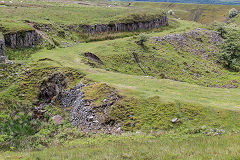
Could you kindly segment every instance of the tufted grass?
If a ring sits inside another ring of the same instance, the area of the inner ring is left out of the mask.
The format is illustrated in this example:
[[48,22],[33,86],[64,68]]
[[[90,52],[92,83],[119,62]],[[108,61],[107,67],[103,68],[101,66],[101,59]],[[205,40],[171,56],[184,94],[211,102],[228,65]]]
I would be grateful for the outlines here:
[[209,137],[199,136],[195,137],[191,136],[163,136],[157,137],[149,135],[126,134],[119,136],[97,136],[93,138],[87,138],[76,140],[62,146],[54,147],[49,148],[42,151],[28,152],[10,152],[0,153],[0,159],[24,159],[22,160],[39,159],[43,160],[54,159],[60,160],[66,159],[70,159],[74,160],[81,159],[90,159],[94,160],[99,159],[151,159],[156,159],[167,160],[172,159],[185,160],[189,159],[194,160],[199,159],[197,160],[212,159],[227,160],[240,159],[240,149],[239,142],[240,138],[239,134],[232,135],[228,135],[213,137]]

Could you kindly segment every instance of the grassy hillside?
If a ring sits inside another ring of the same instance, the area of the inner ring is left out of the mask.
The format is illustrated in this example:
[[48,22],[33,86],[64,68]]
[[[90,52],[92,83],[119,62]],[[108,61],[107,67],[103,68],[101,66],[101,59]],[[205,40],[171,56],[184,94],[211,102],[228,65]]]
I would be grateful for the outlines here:
[[[224,25],[218,23],[213,26],[207,26],[193,21],[209,23],[214,20],[225,21],[224,16],[232,6],[217,6],[185,4],[154,3],[132,2],[130,6],[125,2],[119,2],[47,1],[28,1],[21,3],[21,1],[12,3],[8,2],[0,5],[1,9],[0,28],[4,33],[22,30],[34,29],[25,23],[25,19],[43,27],[38,29],[55,43],[50,46],[42,42],[34,48],[7,49],[6,54],[11,61],[0,65],[0,150],[0,159],[129,159],[208,159],[213,157],[217,159],[236,159],[240,156],[238,146],[240,126],[240,88],[240,72],[232,70],[221,63],[218,56],[223,53],[221,47],[225,42],[223,38],[231,31],[238,32],[239,15]],[[133,13],[151,18],[157,15],[168,6],[176,12],[176,17],[169,17],[169,25],[150,30],[138,30],[134,32],[125,32],[90,34],[69,31],[67,27],[76,24],[88,24],[118,22],[125,22]],[[57,125],[53,117],[58,115],[62,117],[62,124]],[[26,152],[8,152],[11,150],[30,151]],[[64,45],[52,46],[57,43],[68,44]],[[78,127],[74,126],[74,122],[79,122]],[[219,33],[226,31],[221,37]],[[178,16],[182,18],[187,20],[179,20]]]
[[[175,13],[175,17],[180,18],[186,20],[191,20],[206,24],[212,23],[214,21],[225,21],[228,14],[228,11],[232,8],[240,9],[239,6],[210,5],[181,4],[161,3],[152,3],[132,2],[130,6],[128,6],[128,2],[82,2],[70,1],[64,2],[58,1],[54,2],[48,1],[23,1],[15,1],[11,4],[10,1],[0,2],[1,10],[0,9],[1,19],[1,30],[8,32],[20,30],[28,30],[33,28],[28,25],[24,23],[25,20],[42,24],[68,25],[77,24],[103,24],[115,21],[126,18],[130,14],[144,13],[153,14],[158,14],[162,12],[162,10],[166,10],[166,12],[171,8]],[[151,9],[151,13],[147,12]]]
[[[90,81],[104,83],[115,88],[123,98],[116,103],[109,112],[109,120],[117,123],[121,123],[123,131],[132,131],[141,130],[145,132],[164,130],[168,134],[172,132],[179,134],[203,134],[201,127],[205,125],[210,128],[222,128],[231,133],[239,130],[239,89],[208,88],[193,84],[201,84],[201,79],[189,79],[189,75],[182,74],[182,69],[181,54],[177,52],[168,44],[160,46],[166,51],[157,50],[153,52],[151,45],[153,37],[161,37],[167,34],[181,34],[188,32],[198,27],[203,27],[202,25],[192,22],[177,20],[172,20],[169,27],[163,27],[156,30],[145,32],[145,36],[149,37],[148,41],[144,43],[144,47],[136,44],[140,37],[139,36],[96,42],[82,43],[73,47],[52,49],[52,50],[43,49],[35,51],[28,59],[20,56],[22,60],[19,61],[10,68],[8,67],[2,70],[9,70],[4,74],[5,78],[4,83],[5,87],[1,89],[0,97],[1,101],[2,128],[5,128],[2,137],[2,147],[10,147],[17,148],[23,145],[28,148],[41,148],[47,145],[73,139],[80,136],[78,132],[71,127],[68,119],[66,118],[63,126],[55,127],[51,124],[40,123],[40,120],[33,123],[26,121],[30,115],[27,114],[33,105],[39,103],[39,89],[44,82],[49,79],[53,73],[61,73],[67,75],[68,89],[81,81]],[[173,81],[159,76],[162,69],[146,57],[140,58],[141,64],[160,69],[158,74],[151,73],[155,78],[150,75],[147,78],[140,69],[133,57],[131,50],[135,51],[141,55],[161,55],[161,58],[168,59],[174,63],[161,63],[166,70],[165,75],[177,81]],[[225,69],[219,64],[215,64],[214,70],[220,70],[224,73],[222,80],[211,71],[203,75],[214,83],[218,80],[217,84],[222,84],[227,83],[231,80],[238,80],[239,72],[233,73]],[[191,55],[191,52],[186,51],[182,60],[191,62],[198,61],[211,68],[208,63],[212,64],[212,59],[203,59],[202,55]],[[58,114],[67,118],[69,113],[61,110],[57,101],[51,105],[48,111],[48,116]],[[88,59],[83,55],[88,51],[98,56],[102,62],[102,65],[92,59]],[[85,94],[91,93],[91,95],[97,91],[107,89],[106,88],[92,87],[91,90],[87,89]],[[73,136],[65,138],[59,135],[69,133],[64,131],[66,127],[69,128]],[[192,70],[198,69],[198,73],[205,72],[204,68],[194,65],[189,68]],[[181,123],[173,125],[170,120],[177,116]],[[25,128],[20,127],[23,120],[27,124]],[[101,96],[99,95],[102,99],[106,96],[104,91]],[[179,81],[183,81],[180,77],[185,79],[188,84]],[[94,101],[97,98],[94,96],[89,98]],[[47,138],[52,134],[56,138]],[[172,77],[170,75],[176,75],[180,72],[178,76]],[[43,137],[35,141],[36,137]],[[102,100],[98,100],[101,106]],[[8,123],[14,123],[13,127]],[[13,135],[7,135],[12,131]],[[21,65],[22,63],[27,64],[27,66]],[[11,54],[18,53],[13,51]],[[10,113],[14,113],[13,115],[9,116]],[[205,39],[202,38],[204,44]],[[15,137],[13,140],[11,136]]]

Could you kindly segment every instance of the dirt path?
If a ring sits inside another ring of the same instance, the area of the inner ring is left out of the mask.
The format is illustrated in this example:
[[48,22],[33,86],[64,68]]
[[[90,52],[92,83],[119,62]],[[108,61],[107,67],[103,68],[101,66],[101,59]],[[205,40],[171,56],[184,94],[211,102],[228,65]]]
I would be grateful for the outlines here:
[[54,45],[54,44],[50,38],[43,32],[39,30],[34,27],[34,23],[29,22],[25,22],[29,25],[32,26],[39,35],[41,35],[41,37],[47,41],[52,45]]

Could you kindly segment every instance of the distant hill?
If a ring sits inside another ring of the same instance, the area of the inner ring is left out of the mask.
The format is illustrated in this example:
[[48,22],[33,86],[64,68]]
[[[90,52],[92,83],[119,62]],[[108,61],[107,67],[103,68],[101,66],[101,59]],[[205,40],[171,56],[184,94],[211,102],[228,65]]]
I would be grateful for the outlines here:
[[[153,2],[169,2],[182,3],[186,3],[201,4],[214,4],[229,5],[240,5],[240,0],[132,0],[134,1],[138,1]],[[124,1],[130,1],[128,0],[121,0]]]

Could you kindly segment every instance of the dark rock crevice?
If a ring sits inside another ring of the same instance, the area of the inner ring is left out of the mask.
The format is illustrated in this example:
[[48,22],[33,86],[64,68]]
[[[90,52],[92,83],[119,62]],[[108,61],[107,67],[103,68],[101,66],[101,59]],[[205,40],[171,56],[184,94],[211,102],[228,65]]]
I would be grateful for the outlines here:
[[39,95],[38,93],[38,98],[40,102],[45,103],[51,103],[51,101],[59,97],[63,91],[67,86],[67,83],[66,76],[60,73],[55,73],[46,80],[45,80],[41,83],[40,90]]
[[94,54],[90,52],[86,52],[85,54],[84,52],[84,56],[88,59],[91,60],[100,64],[103,64],[102,60],[97,56]]

